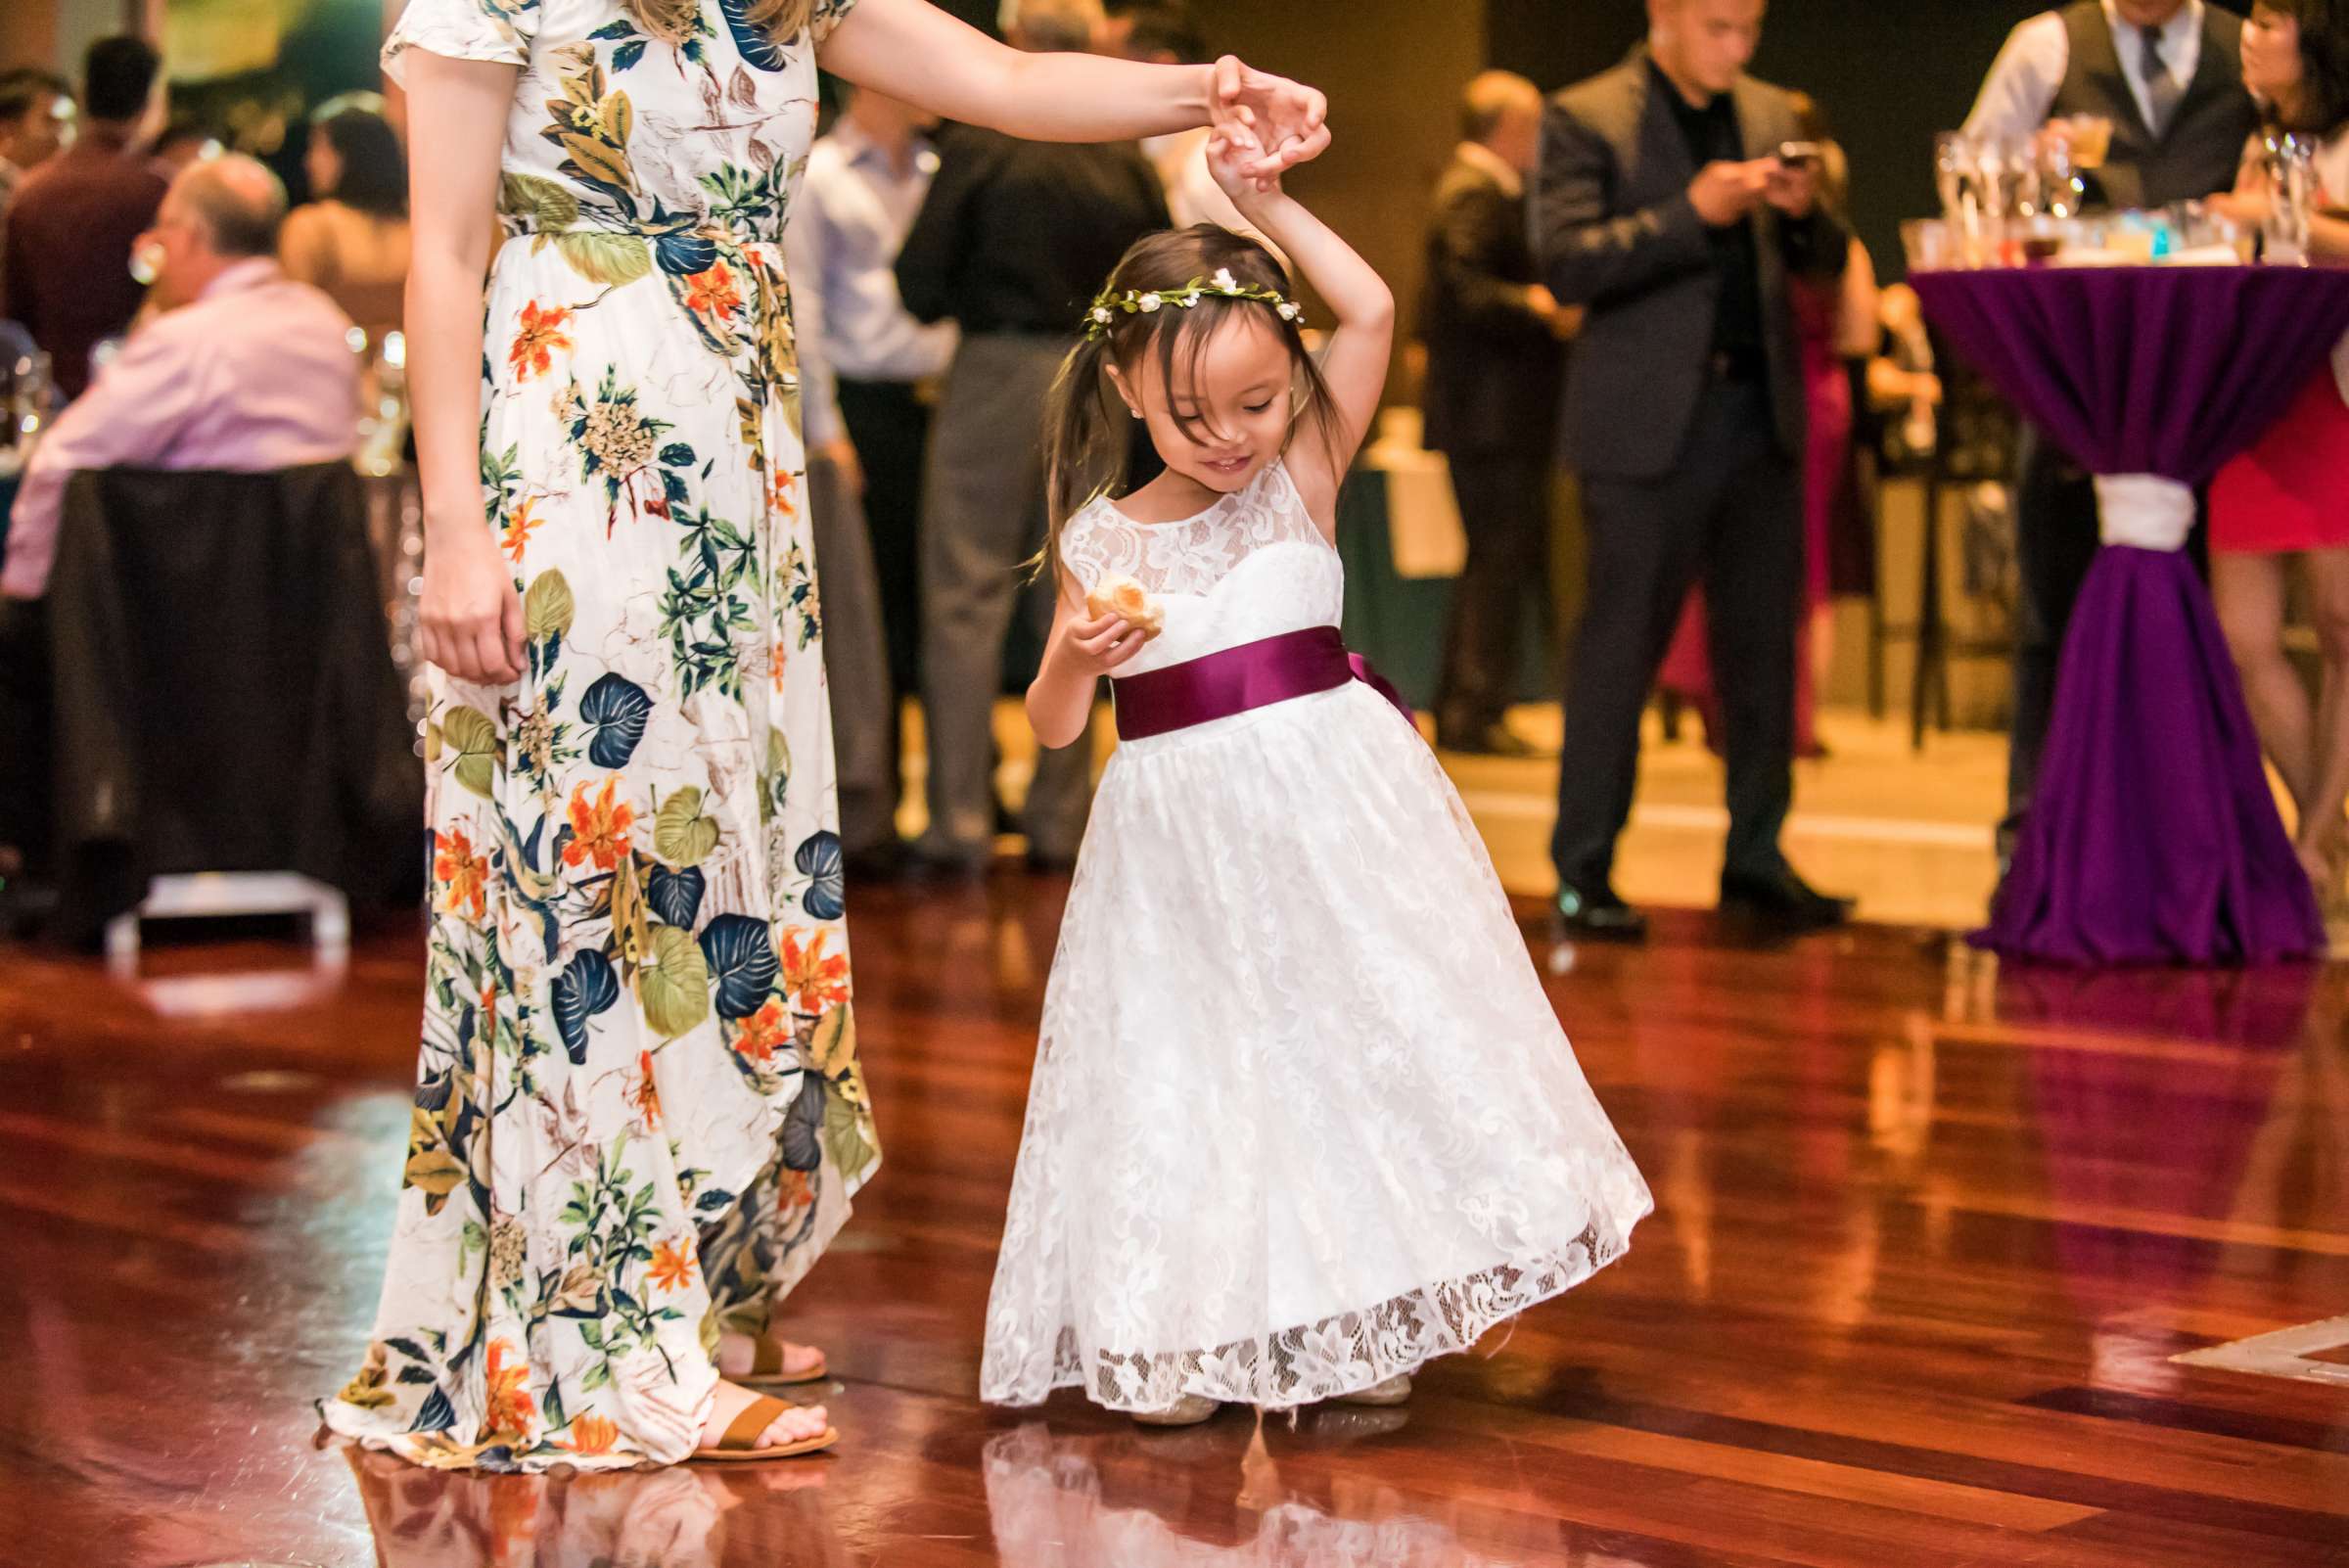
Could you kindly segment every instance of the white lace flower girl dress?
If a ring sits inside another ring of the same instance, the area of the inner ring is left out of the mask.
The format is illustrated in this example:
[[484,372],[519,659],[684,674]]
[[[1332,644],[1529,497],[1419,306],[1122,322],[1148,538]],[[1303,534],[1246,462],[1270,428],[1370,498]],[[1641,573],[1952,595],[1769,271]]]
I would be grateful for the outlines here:
[[[1108,1408],[1163,1412],[1191,1395],[1277,1409],[1358,1393],[1474,1343],[1488,1328],[1612,1263],[1653,1201],[1589,1086],[1543,992],[1486,852],[1431,750],[1373,687],[1356,681],[1120,746],[1101,785],[1062,927],[987,1326],[981,1393],[989,1403],[1028,1406],[1070,1384]],[[1120,673],[1123,678],[1340,620],[1341,565],[1277,461],[1248,485],[1187,522],[1144,526],[1098,500],[1067,526],[1063,558],[1087,589],[1112,573],[1133,576],[1166,607],[1165,632]]]

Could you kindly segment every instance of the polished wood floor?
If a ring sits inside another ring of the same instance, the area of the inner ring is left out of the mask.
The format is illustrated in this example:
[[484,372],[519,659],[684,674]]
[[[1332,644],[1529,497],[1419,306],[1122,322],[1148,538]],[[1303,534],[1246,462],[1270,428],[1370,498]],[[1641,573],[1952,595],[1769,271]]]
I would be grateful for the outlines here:
[[795,1331],[827,1347],[840,1383],[826,1395],[850,1440],[835,1456],[784,1465],[573,1479],[442,1476],[314,1445],[309,1402],[346,1377],[370,1315],[404,1127],[422,954],[407,931],[376,934],[340,978],[276,972],[300,950],[256,943],[153,951],[138,982],[76,960],[0,947],[0,1565],[156,1568],[219,1563],[530,1568],[1016,1564],[1043,1568],[1461,1564],[1866,1568],[2280,1568],[2349,1563],[2349,1351],[2314,1352],[2302,1380],[2178,1364],[2179,1355],[2349,1313],[2349,969],[2085,977],[2002,973],[1937,938],[1878,927],[1772,951],[1725,946],[1704,915],[1671,913],[1651,948],[1555,954],[1530,915],[1527,934],[1589,1073],[1660,1200],[1621,1266],[1427,1374],[1405,1411],[1310,1411],[1294,1425],[1231,1412],[1198,1431],[1146,1435],[1067,1396],[1037,1413],[987,1411],[974,1401],[981,1317],[1063,885],[1006,872],[983,886],[862,892],[854,911],[864,1047],[889,1159],[842,1242],[796,1301]]

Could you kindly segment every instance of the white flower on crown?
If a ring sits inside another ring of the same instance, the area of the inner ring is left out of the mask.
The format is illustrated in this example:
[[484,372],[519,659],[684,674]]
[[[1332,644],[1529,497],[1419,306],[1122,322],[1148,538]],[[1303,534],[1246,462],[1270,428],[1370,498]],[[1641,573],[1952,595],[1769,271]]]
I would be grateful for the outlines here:
[[1095,322],[1105,326],[1110,324],[1113,319],[1112,313],[1107,306],[1095,306],[1091,312],[1091,319]]
[[1300,307],[1293,302],[1283,300],[1277,307],[1277,313],[1284,320],[1293,322],[1297,320],[1301,314]]
[[1228,268],[1221,268],[1215,273],[1212,281],[1218,289],[1226,292],[1236,292],[1239,287],[1235,278]]
[[1138,308],[1145,313],[1155,312],[1160,309],[1163,301],[1158,293],[1144,293],[1137,300]]

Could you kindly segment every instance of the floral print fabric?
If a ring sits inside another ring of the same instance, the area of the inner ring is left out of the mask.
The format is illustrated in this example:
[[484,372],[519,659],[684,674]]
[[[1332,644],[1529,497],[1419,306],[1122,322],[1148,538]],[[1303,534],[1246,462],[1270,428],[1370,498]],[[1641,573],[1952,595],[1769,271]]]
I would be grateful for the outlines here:
[[747,25],[736,0],[709,0],[696,34],[677,47],[647,37],[613,0],[413,0],[385,51],[395,75],[407,50],[518,64],[484,343],[483,482],[487,517],[522,592],[529,642],[525,678],[499,690],[436,678],[424,743],[433,804],[428,994],[409,1147],[378,1327],[361,1372],[322,1408],[337,1431],[424,1463],[508,1469],[672,1462],[691,1453],[716,1377],[710,1354],[721,1326],[756,1332],[835,1233],[879,1156],[855,1047],[816,584],[805,512],[797,363],[779,241],[814,125],[816,45],[853,0],[819,0],[807,31],[778,43]]

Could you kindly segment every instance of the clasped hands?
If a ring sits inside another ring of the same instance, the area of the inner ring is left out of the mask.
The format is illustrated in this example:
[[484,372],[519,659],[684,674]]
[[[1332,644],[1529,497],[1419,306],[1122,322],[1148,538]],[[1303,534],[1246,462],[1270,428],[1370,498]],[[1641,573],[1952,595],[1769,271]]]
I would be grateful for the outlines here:
[[1315,158],[1330,144],[1326,97],[1319,90],[1250,68],[1233,56],[1223,56],[1213,66],[1210,104],[1211,124],[1217,138],[1241,155],[1240,168],[1260,191],[1272,191],[1284,171]]

